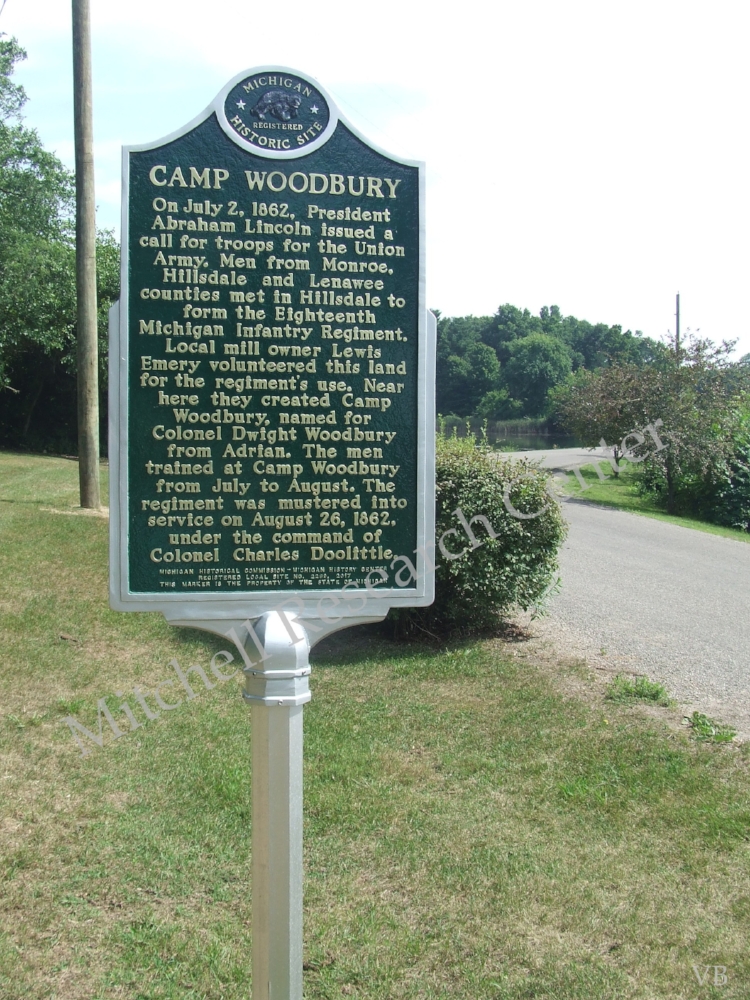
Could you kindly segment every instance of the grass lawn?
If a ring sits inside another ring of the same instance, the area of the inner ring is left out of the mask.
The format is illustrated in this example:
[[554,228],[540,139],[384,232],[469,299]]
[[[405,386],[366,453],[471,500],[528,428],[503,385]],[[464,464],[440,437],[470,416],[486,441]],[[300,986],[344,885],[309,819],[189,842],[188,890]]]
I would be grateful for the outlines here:
[[[458,643],[440,649],[391,643],[372,632],[353,630],[329,641],[314,657],[312,702],[305,708],[305,997],[316,1000],[344,997],[423,1000],[647,1000],[651,998],[748,1000],[750,987],[750,747],[696,740],[654,699],[643,710],[629,698],[608,700],[591,685],[585,697],[563,683],[571,665],[551,669],[523,654],[523,643],[495,639]],[[149,722],[131,694],[128,701],[141,726],[130,732],[119,693],[175,676],[168,661],[204,666],[223,643],[207,634],[169,627],[157,614],[114,614],[107,607],[107,522],[75,514],[77,465],[63,459],[0,454],[0,999],[5,1000],[246,1000],[250,993],[250,713],[241,701],[236,677],[207,691],[196,681],[197,697]],[[93,730],[98,700],[105,696],[124,737],[114,740],[105,723],[104,745],[83,757],[63,719],[71,714]],[[174,686],[162,692],[169,701],[184,694]]]
[[602,461],[600,467],[605,475],[609,475],[609,479],[602,482],[591,465],[581,467],[580,472],[586,484],[586,490],[581,488],[579,480],[573,473],[569,473],[567,481],[558,480],[560,490],[564,495],[583,498],[588,501],[647,516],[678,525],[750,543],[750,533],[736,529],[723,527],[688,517],[669,515],[655,505],[653,501],[638,494],[635,487],[634,466],[624,461],[620,464],[621,471],[618,477],[612,476],[610,463]]

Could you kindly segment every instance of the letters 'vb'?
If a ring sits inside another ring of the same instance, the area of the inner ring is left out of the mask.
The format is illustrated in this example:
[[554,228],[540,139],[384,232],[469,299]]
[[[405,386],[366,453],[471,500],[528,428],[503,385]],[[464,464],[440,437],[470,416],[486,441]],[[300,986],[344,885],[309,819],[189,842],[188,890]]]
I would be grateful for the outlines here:
[[[292,594],[305,608],[346,586],[349,598],[359,590],[386,606],[428,604],[432,599],[433,578],[421,555],[432,541],[434,516],[433,392],[434,338],[423,295],[423,165],[393,157],[374,147],[345,122],[320,85],[299,72],[275,68],[249,71],[231,80],[204,114],[162,141],[124,149],[122,296],[111,323],[112,605],[119,610],[163,610],[168,617],[202,616],[257,616]],[[401,553],[416,553],[417,581],[399,588],[391,563]]]

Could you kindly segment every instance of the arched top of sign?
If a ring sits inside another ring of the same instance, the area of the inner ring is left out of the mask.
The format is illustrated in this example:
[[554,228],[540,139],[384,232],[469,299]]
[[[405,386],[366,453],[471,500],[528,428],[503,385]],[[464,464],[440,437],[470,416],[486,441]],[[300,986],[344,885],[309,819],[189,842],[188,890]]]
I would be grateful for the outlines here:
[[338,121],[338,112],[334,103],[317,81],[303,73],[283,67],[267,66],[245,71],[232,79],[217,96],[213,107],[223,131],[239,146],[259,156],[275,159],[290,159],[308,154],[319,148],[333,135]]

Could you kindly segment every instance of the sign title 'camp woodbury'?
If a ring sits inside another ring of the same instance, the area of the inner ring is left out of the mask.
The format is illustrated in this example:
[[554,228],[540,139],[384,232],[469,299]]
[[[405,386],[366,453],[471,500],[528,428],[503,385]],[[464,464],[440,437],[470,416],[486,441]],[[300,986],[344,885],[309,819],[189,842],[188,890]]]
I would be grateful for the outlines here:
[[[308,193],[317,195],[324,194],[343,196],[396,199],[398,187],[402,180],[385,177],[369,177],[337,174],[310,173],[295,171],[288,174],[280,170],[267,171],[245,170],[245,174],[249,190],[259,192],[266,189],[274,193],[281,193],[287,189],[296,194]],[[149,173],[150,182],[157,187],[220,189],[230,178],[230,173],[226,168],[206,167],[199,169],[193,166],[170,166],[163,164],[153,166]]]

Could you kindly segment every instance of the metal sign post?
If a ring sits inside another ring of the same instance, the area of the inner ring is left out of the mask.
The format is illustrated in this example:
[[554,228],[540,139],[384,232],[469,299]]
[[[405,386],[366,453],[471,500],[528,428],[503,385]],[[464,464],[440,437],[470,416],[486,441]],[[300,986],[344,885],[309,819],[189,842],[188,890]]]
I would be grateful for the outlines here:
[[252,883],[253,931],[252,954],[253,995],[259,1000],[273,1000],[273,996],[302,998],[302,850],[303,706],[309,699],[309,643],[302,629],[298,629],[301,641],[294,645],[278,613],[272,612],[262,618],[257,630],[268,665],[258,659],[257,668],[247,668],[245,697],[252,705]]
[[309,648],[335,630],[382,619],[391,607],[428,605],[433,600],[435,321],[424,302],[423,166],[378,150],[346,122],[319,83],[302,73],[279,67],[264,67],[235,76],[201,115],[162,141],[123,150],[122,295],[110,316],[110,603],[116,611],[160,611],[174,625],[205,629],[230,639],[243,659],[252,726],[253,978],[255,1000],[302,1000],[302,712],[309,698]]

